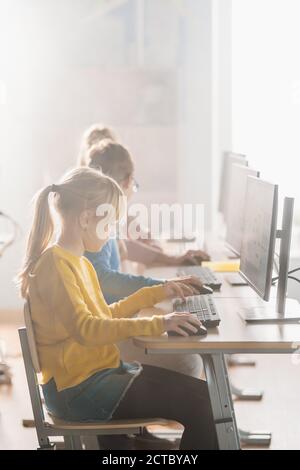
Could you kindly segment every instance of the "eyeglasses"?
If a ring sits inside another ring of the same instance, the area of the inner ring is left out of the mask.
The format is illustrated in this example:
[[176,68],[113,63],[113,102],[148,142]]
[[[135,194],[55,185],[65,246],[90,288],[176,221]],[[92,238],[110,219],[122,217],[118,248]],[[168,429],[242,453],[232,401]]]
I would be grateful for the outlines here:
[[140,187],[139,183],[134,179],[136,178],[133,178],[133,187],[132,185],[133,192],[136,192],[134,193],[138,192],[138,191]]

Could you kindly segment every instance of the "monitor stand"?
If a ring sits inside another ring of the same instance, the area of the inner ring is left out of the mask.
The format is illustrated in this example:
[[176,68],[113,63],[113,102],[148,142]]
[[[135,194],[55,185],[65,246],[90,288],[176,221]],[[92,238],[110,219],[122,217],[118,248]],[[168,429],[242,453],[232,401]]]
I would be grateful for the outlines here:
[[282,229],[277,231],[277,238],[281,239],[280,246],[279,263],[278,282],[276,302],[272,302],[269,304],[246,309],[241,313],[243,318],[250,323],[273,323],[277,324],[292,323],[300,323],[300,303],[296,300],[287,298],[287,287],[289,275],[289,263],[293,216],[294,204],[294,198],[285,198],[284,203],[282,223]]
[[232,286],[235,287],[245,286],[248,286],[248,284],[242,277],[239,273],[231,273],[225,276],[226,281]]
[[278,324],[287,323],[300,323],[300,305],[298,301],[294,299],[286,299],[286,303],[284,315],[276,311],[276,304],[271,302],[268,306],[261,306],[246,308],[239,312],[242,318],[248,323],[280,323]]

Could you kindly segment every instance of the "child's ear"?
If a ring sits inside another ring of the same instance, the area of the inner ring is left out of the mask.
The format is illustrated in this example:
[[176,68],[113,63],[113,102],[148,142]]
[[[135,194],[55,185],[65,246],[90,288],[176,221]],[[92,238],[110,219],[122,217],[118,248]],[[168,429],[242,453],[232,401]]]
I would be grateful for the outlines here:
[[89,223],[89,212],[86,210],[82,212],[81,213],[79,217],[79,223],[81,228],[85,231],[87,230]]

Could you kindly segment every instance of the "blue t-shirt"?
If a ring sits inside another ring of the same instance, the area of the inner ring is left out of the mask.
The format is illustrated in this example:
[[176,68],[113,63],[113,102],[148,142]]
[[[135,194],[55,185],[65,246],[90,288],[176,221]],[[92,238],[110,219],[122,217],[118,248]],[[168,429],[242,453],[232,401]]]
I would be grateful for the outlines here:
[[113,303],[128,296],[142,288],[157,285],[163,283],[163,280],[154,279],[142,276],[138,276],[120,272],[120,258],[118,245],[116,239],[110,239],[99,252],[96,253],[86,252],[85,255],[93,265],[96,271],[103,294],[106,301],[109,304]]

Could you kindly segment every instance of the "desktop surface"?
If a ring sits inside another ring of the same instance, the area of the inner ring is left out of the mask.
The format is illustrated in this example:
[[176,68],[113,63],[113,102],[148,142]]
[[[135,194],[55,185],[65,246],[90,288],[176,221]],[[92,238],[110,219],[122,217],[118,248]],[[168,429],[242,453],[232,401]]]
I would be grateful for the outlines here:
[[[213,298],[239,298],[244,297],[249,298],[259,298],[256,292],[248,286],[231,286],[227,279],[226,280],[228,273],[217,273],[222,283],[220,290],[216,290],[213,294]],[[167,279],[176,278],[177,274],[181,269],[181,267],[176,267],[172,266],[170,267],[153,267],[145,269],[140,270],[139,273],[146,276],[161,279]],[[272,298],[276,297],[276,287],[272,287],[270,297]],[[195,276],[197,272],[197,267],[194,268],[190,267],[189,270],[192,275],[193,270]]]
[[[135,345],[150,350],[173,350],[194,349],[204,353],[220,351],[226,353],[292,353],[299,349],[300,341],[300,324],[286,324],[282,325],[276,324],[247,324],[238,313],[244,308],[257,307],[262,306],[265,302],[258,298],[215,298],[215,304],[221,319],[220,326],[208,330],[207,336],[203,337],[196,336],[168,338],[167,334],[157,337],[139,337],[133,339]],[[166,301],[158,305],[157,309],[150,308],[142,310],[138,316],[150,316],[154,314],[162,314],[172,311],[172,306],[171,302]]]

